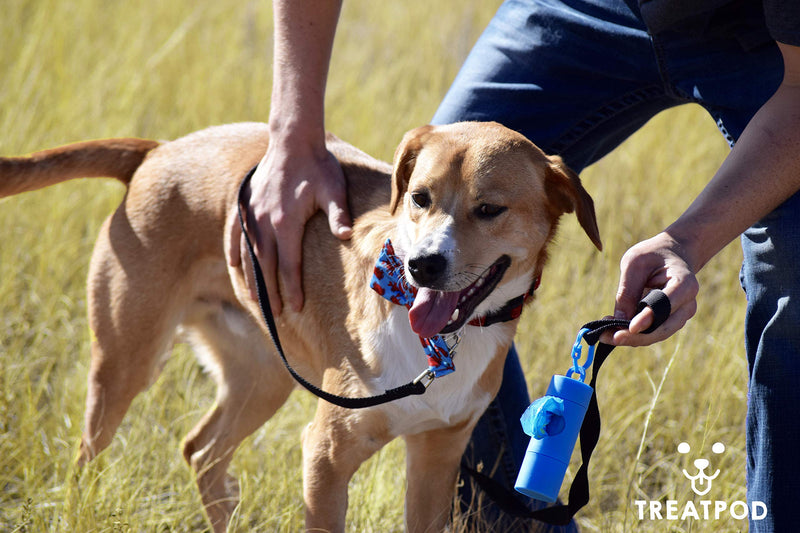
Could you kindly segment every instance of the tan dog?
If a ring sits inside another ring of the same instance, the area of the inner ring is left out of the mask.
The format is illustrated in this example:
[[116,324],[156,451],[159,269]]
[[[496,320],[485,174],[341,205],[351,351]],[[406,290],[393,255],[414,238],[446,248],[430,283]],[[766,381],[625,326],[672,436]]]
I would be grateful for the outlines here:
[[[311,220],[304,236],[304,308],[299,314],[286,309],[278,319],[281,340],[291,362],[301,375],[332,393],[350,396],[374,395],[412,380],[427,364],[417,336],[458,329],[461,336],[454,374],[437,379],[424,394],[368,409],[346,410],[320,400],[314,419],[303,433],[304,496],[308,529],[343,531],[349,481],[361,463],[398,435],[405,438],[408,456],[406,518],[409,531],[440,530],[447,524],[460,459],[474,426],[500,386],[504,358],[514,336],[518,319],[483,327],[464,324],[470,319],[490,313],[528,290],[544,268],[545,250],[561,214],[574,211],[594,244],[601,248],[592,202],[577,178],[556,157],[548,157],[522,136],[494,123],[462,123],[443,127],[424,127],[407,133],[396,152],[394,169],[331,136],[328,149],[339,159],[348,182],[350,208],[355,220],[353,240],[343,243],[332,237],[321,214]],[[0,198],[78,177],[114,176],[129,187],[123,202],[102,226],[91,261],[88,283],[89,321],[94,334],[85,423],[79,456],[82,465],[108,446],[133,398],[154,380],[178,333],[188,339],[218,384],[216,403],[185,439],[183,455],[195,471],[205,509],[215,531],[223,531],[239,499],[227,469],[236,446],[274,414],[296,386],[275,353],[239,269],[228,269],[223,250],[240,180],[262,157],[268,142],[266,125],[250,123],[213,127],[168,143],[131,139],[104,140],[70,145],[20,158],[0,159]],[[374,263],[387,237],[405,263],[407,280],[420,288],[412,311],[386,301],[369,288]]]

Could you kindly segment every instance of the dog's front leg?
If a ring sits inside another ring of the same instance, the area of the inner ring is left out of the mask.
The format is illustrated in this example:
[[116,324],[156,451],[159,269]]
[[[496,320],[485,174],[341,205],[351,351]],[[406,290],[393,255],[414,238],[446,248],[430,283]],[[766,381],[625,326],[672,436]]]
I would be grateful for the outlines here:
[[469,440],[474,423],[466,422],[455,426],[406,436],[407,454],[406,529],[410,532],[442,532],[446,526],[450,515],[461,458]]
[[306,530],[312,531],[343,532],[345,528],[345,520],[348,498],[347,492],[349,481],[360,465],[390,440],[379,417],[368,411],[355,411],[338,408],[320,399],[314,421],[307,426],[303,433],[303,470]]

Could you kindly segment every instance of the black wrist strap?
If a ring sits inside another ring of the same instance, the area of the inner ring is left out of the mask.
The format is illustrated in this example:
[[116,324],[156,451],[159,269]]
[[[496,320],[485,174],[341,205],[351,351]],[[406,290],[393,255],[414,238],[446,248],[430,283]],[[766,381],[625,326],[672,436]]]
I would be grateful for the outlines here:
[[[601,424],[596,392],[596,384],[600,369],[610,353],[614,349],[613,345],[599,343],[595,351],[590,384],[593,392],[580,432],[580,447],[582,463],[574,478],[569,492],[567,504],[554,506],[532,511],[519,499],[519,495],[490,477],[471,468],[462,461],[461,468],[471,476],[482,490],[506,513],[515,517],[535,519],[553,525],[567,525],[578,511],[588,503],[590,497],[588,475],[589,462],[599,439]],[[646,307],[650,307],[655,314],[653,323],[644,333],[651,333],[669,317],[671,309],[668,297],[661,290],[653,290],[639,304],[637,313]],[[597,344],[602,333],[609,330],[623,329],[629,327],[629,320],[613,319],[604,319],[587,323],[582,327],[589,330],[583,338],[590,345]]]

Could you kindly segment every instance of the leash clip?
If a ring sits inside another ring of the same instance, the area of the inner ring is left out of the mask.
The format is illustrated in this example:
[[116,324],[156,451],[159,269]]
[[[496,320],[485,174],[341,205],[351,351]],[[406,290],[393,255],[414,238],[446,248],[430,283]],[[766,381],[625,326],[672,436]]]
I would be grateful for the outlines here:
[[578,374],[580,382],[584,383],[586,376],[586,370],[592,363],[594,357],[595,345],[588,345],[587,355],[587,359],[585,363],[581,365],[579,362],[582,356],[582,342],[585,334],[591,331],[589,328],[582,328],[579,332],[572,350],[573,366],[567,370],[566,375],[568,377],[572,377],[572,374]]
[[445,338],[445,345],[446,343],[451,359],[455,356],[456,352],[456,348],[457,348],[461,340],[461,335],[458,333],[453,333],[450,339],[451,343]]
[[421,382],[426,390],[435,379],[435,374],[430,368],[426,368],[418,377],[413,380],[413,383],[416,384]]

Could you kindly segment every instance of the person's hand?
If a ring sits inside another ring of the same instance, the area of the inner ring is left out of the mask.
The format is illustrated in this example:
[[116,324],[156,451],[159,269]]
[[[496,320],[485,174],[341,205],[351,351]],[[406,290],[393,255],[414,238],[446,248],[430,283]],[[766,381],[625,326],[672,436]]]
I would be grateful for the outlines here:
[[[697,307],[696,298],[699,288],[697,279],[684,250],[668,233],[660,233],[654,237],[634,245],[623,255],[620,266],[621,272],[615,307],[614,318],[631,319],[630,329],[604,333],[600,341],[608,344],[632,346],[645,346],[666,339],[680,329],[695,314]],[[642,334],[652,323],[654,316],[652,310],[647,308],[635,315],[637,306],[647,289],[661,289],[668,296],[671,306],[671,313],[668,319],[652,333]]]
[[[278,316],[284,303],[297,312],[303,307],[302,276],[302,239],[306,223],[320,208],[327,214],[331,232],[341,239],[349,239],[352,233],[350,216],[347,207],[345,178],[336,158],[322,146],[316,148],[310,143],[285,141],[273,136],[266,153],[250,181],[250,189],[247,193],[247,229],[263,271],[272,310]],[[227,252],[229,264],[234,267],[250,263],[238,220],[234,220],[230,225],[230,238]],[[255,298],[255,283],[250,266],[244,269],[246,282],[253,298]],[[284,295],[278,290],[278,275],[283,282]]]

